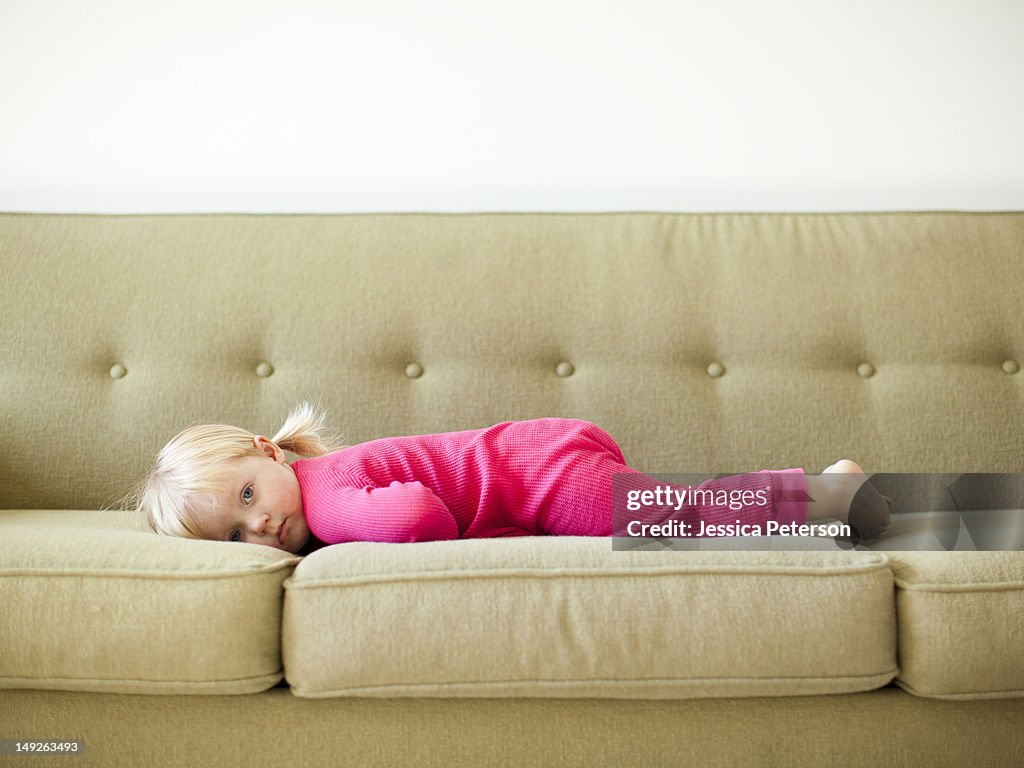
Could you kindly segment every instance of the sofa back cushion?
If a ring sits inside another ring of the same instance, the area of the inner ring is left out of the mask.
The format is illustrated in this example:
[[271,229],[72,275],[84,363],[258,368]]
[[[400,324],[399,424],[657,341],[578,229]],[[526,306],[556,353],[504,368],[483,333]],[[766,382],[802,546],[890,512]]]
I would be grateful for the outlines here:
[[349,444],[384,436],[482,427],[508,419],[563,416],[593,420],[617,438],[630,464],[650,472],[724,472],[796,466],[817,470],[844,454],[874,471],[1017,471],[1024,431],[1019,358],[1024,356],[1024,214],[620,214],[162,215],[146,216],[0,215],[0,291],[5,327],[0,337],[0,411],[7,441],[0,462],[0,508],[91,508],[116,503],[172,435],[192,422],[225,422],[271,435],[301,399],[318,399],[329,409],[331,423]]

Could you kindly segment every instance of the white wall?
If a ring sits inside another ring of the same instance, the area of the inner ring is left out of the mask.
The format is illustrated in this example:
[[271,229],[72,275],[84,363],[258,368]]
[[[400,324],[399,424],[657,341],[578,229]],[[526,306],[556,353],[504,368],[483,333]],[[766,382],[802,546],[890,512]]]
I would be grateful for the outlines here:
[[280,0],[0,0],[0,210],[99,212],[602,210],[1024,210],[1024,3],[1020,0],[724,0],[436,0]]

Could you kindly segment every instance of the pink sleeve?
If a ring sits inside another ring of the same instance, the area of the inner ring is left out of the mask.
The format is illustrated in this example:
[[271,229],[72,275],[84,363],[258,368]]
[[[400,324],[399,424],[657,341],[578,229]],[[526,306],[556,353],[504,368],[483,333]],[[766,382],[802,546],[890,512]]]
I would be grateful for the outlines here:
[[455,519],[444,503],[430,489],[419,482],[403,483],[394,480],[388,487],[338,487],[333,490],[331,508],[309,519],[311,531],[320,540],[330,544],[353,541],[391,542],[397,543],[457,539],[459,532]]

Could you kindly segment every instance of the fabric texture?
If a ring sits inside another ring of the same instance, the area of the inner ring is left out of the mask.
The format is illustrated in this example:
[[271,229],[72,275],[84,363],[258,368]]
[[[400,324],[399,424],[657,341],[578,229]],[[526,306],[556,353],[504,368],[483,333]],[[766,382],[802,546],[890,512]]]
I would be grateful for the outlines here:
[[959,553],[937,552],[890,552],[897,590],[899,657],[902,665],[896,684],[915,695],[947,699],[1024,698],[1024,569],[1019,551],[966,552]]
[[[532,535],[612,536],[614,480],[618,478],[624,490],[651,491],[664,484],[628,466],[613,438],[592,423],[571,419],[545,418],[518,422],[504,422],[485,429],[378,439],[316,458],[297,460],[291,464],[301,488],[304,515],[314,536],[326,544],[353,541],[405,542]],[[754,473],[704,482],[699,488],[710,492],[710,500],[721,492],[734,499],[760,491],[766,503],[730,508],[728,504],[702,503],[653,510],[661,517],[672,515],[699,530],[698,520],[714,525],[739,521],[763,525],[768,519],[802,523],[807,517],[806,484],[801,470],[791,470],[773,481],[774,472]]]
[[[45,757],[46,765],[530,765],[873,766],[893,764],[1019,766],[1024,747],[1024,698],[983,699],[1021,689],[1021,552],[893,554],[887,570],[794,560],[791,552],[729,552],[645,553],[646,570],[591,537],[524,537],[326,547],[308,557],[283,590],[294,563],[267,547],[165,539],[112,524],[99,508],[118,503],[167,440],[188,423],[222,421],[271,436],[299,400],[318,400],[348,445],[391,435],[430,434],[545,416],[585,418],[614,436],[631,466],[649,473],[735,473],[758,467],[804,467],[815,472],[844,455],[872,472],[1019,472],[1024,431],[1023,213],[684,214],[657,212],[581,214],[142,215],[0,214],[2,417],[7,443],[0,462],[0,687],[69,690],[0,690],[4,738],[84,737],[88,757]],[[833,696],[825,688],[881,685],[899,661],[898,686]],[[304,698],[283,687],[244,697],[281,679],[281,653]],[[651,697],[656,687],[694,698],[564,698],[561,693]],[[504,682],[531,697],[500,697]]]
[[[297,697],[283,687],[252,696],[206,697],[125,696],[43,691],[0,691],[0,706],[5,738],[34,734],[73,735],[86,741],[86,755],[4,760],[2,765],[54,768],[181,766],[219,768],[300,766],[304,768],[476,768],[497,766],[559,768],[765,768],[871,768],[907,766],[934,768],[1019,768],[1024,745],[1024,700],[943,702],[914,697],[892,687],[857,694],[756,698],[657,700],[590,699],[338,698],[311,700]],[[266,724],[268,733],[254,737],[254,730]]]
[[[428,434],[548,416],[585,418],[613,435],[632,467],[648,473],[739,473],[759,468],[803,467],[815,473],[844,455],[880,472],[1019,472],[1024,416],[1024,371],[1007,373],[1004,363],[1024,364],[1024,283],[1020,258],[1024,213],[691,214],[667,213],[544,214],[168,215],[110,216],[0,214],[0,299],[7,325],[0,337],[0,391],[5,433],[17,435],[0,464],[0,508],[93,509],[116,502],[171,436],[191,422],[226,423],[271,435],[298,400],[317,399],[328,409],[329,422],[349,446],[388,435]],[[55,440],[61,434],[89,435],[89,440]]]
[[145,694],[250,694],[271,688],[281,680],[280,639],[282,584],[300,558],[265,546],[179,539],[140,530],[131,513],[57,510],[0,510],[0,605],[4,606],[0,629],[0,688],[26,688]]
[[412,546],[362,541],[321,549],[305,558],[285,583],[282,649],[286,678],[296,696],[315,698],[338,696],[560,697],[653,699],[800,695],[866,691],[886,685],[897,675],[895,603],[888,556],[867,552],[613,552],[607,539],[566,536],[427,542]]

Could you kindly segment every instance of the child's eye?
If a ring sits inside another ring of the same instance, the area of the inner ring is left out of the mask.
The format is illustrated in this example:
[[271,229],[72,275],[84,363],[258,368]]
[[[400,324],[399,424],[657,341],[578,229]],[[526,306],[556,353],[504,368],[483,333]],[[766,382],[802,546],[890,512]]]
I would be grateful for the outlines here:
[[244,488],[242,495],[243,502],[248,502],[252,499],[254,491],[253,490],[253,486],[249,485]]
[[237,529],[231,531],[229,535],[229,541],[233,542],[237,542],[241,540],[241,532]]

